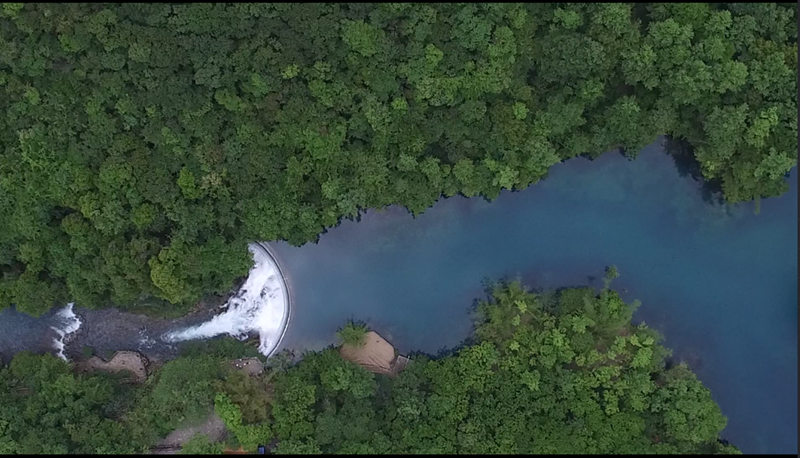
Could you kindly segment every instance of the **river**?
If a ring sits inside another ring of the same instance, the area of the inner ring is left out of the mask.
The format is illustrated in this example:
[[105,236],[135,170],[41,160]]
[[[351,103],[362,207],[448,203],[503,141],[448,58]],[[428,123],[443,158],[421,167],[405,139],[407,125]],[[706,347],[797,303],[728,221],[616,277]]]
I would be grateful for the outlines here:
[[[277,349],[316,350],[335,342],[335,330],[349,319],[364,320],[404,352],[421,351],[433,353],[459,345],[472,330],[470,311],[476,299],[485,298],[484,282],[516,276],[535,289],[588,284],[600,287],[604,266],[615,263],[621,275],[612,285],[627,300],[642,300],[633,321],[644,321],[665,335],[664,344],[674,350],[674,359],[687,361],[719,403],[729,422],[722,435],[747,453],[797,453],[797,169],[790,175],[790,191],[778,198],[764,199],[756,215],[754,203],[723,205],[708,199],[702,185],[680,171],[660,140],[642,150],[634,161],[610,152],[593,161],[579,157],[553,167],[546,179],[520,192],[504,192],[492,203],[480,198],[455,197],[442,200],[415,219],[401,207],[365,211],[358,221],[345,221],[322,235],[318,243],[295,248],[283,242],[269,242],[284,271],[292,297],[292,319]],[[76,305],[83,337],[67,343],[67,356],[91,338],[99,345],[163,353],[162,357],[171,357],[173,347],[150,336],[196,324],[213,314],[175,322],[154,322],[112,310],[83,311]],[[9,354],[24,348],[53,352],[53,323],[65,321],[52,312],[37,321],[8,309],[0,314],[0,354]],[[110,323],[128,333],[109,331]]]

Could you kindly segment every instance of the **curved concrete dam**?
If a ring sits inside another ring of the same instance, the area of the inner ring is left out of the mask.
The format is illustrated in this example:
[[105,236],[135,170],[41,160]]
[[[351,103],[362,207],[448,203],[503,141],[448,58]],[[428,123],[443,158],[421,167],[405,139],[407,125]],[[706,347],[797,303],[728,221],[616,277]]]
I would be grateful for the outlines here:
[[170,343],[188,340],[209,338],[222,334],[226,334],[239,338],[244,338],[251,332],[258,332],[260,339],[259,351],[266,356],[270,355],[276,348],[284,334],[288,323],[290,307],[289,293],[284,276],[277,263],[264,243],[250,243],[249,248],[254,258],[254,264],[245,282],[235,296],[228,301],[226,311],[201,324],[184,329],[168,332],[161,337],[163,341]]

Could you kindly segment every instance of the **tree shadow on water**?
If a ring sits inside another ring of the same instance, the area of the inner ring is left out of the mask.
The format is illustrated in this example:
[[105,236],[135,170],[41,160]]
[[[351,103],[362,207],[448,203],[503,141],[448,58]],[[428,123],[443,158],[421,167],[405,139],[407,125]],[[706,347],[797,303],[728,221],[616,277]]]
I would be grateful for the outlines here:
[[724,204],[724,196],[722,190],[722,181],[719,179],[714,179],[708,180],[703,176],[700,165],[695,156],[693,147],[685,139],[666,136],[664,143],[665,150],[673,160],[680,176],[683,177],[689,176],[701,186],[701,193],[703,202],[714,205],[720,205]]

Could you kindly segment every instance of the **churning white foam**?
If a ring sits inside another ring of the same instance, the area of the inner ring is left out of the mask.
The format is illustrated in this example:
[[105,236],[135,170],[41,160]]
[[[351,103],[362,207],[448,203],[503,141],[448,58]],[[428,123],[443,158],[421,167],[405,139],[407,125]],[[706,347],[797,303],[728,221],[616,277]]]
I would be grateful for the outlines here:
[[289,312],[288,295],[283,277],[275,262],[264,247],[251,242],[248,249],[253,255],[254,263],[244,284],[233,298],[227,302],[225,311],[202,324],[182,330],[170,332],[164,335],[163,339],[168,342],[175,342],[187,340],[209,338],[223,333],[242,339],[250,332],[258,332],[260,339],[259,351],[268,357],[281,339]]
[[57,356],[66,361],[67,359],[64,353],[65,341],[65,337],[79,329],[82,323],[73,311],[74,303],[69,303],[62,309],[56,313],[55,317],[58,322],[58,326],[50,326],[58,335],[58,337],[54,339],[54,346],[57,351]]

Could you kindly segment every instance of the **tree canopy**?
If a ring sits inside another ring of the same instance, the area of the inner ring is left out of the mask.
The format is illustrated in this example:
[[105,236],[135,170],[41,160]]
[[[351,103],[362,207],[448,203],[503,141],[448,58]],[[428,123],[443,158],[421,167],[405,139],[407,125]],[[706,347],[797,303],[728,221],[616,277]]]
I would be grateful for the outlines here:
[[624,303],[615,291],[575,288],[533,294],[514,282],[494,285],[491,299],[481,303],[474,336],[463,346],[435,359],[423,354],[411,355],[411,361],[396,378],[372,373],[340,356],[334,348],[304,354],[300,362],[288,366],[273,358],[264,374],[250,376],[231,370],[231,349],[198,348],[160,368],[142,387],[120,386],[116,380],[97,375],[72,374],[68,364],[50,355],[18,354],[0,373],[0,453],[129,453],[146,451],[176,427],[197,423],[215,410],[230,432],[224,444],[210,444],[206,436],[197,436],[184,446],[184,452],[219,453],[226,447],[254,452],[259,445],[269,446],[271,453],[405,453],[537,454],[552,453],[633,454],[738,453],[738,449],[718,438],[727,421],[708,391],[686,365],[671,363],[656,331],[630,322],[635,306]]
[[246,241],[282,239],[299,245],[362,209],[399,204],[418,214],[443,195],[497,196],[501,189],[522,189],[545,176],[550,165],[583,153],[597,154],[620,146],[631,155],[663,133],[690,141],[705,178],[719,182],[729,202],[777,195],[787,189],[783,177],[796,163],[797,138],[796,97],[797,51],[796,4],[747,4],[504,4],[320,3],[284,4],[215,3],[161,4],[3,3],[0,9],[0,219],[0,308],[12,303],[33,315],[70,300],[87,307],[131,306],[154,297],[183,308],[207,294],[222,292],[249,269]]
[[357,347],[363,346],[368,327],[363,323],[349,322],[337,331],[337,336],[344,344],[348,344]]
[[73,374],[69,365],[52,355],[35,355],[26,351],[16,355],[9,365],[0,369],[0,454],[63,454],[67,453],[86,454],[135,453],[135,447],[122,424],[114,418],[125,406],[124,392],[120,386],[106,376]]
[[484,319],[477,325],[474,342],[439,360],[422,355],[412,356],[412,362],[394,379],[376,376],[343,359],[330,349],[309,356],[277,378],[271,429],[277,442],[276,453],[311,451],[327,453],[545,454],[735,453],[739,450],[718,440],[726,420],[708,391],[685,364],[667,365],[668,350],[659,344],[660,336],[644,324],[631,325],[632,306],[625,304],[614,291],[604,290],[599,294],[589,288],[566,289],[555,294],[532,294],[516,283],[496,285],[492,300],[479,305]]

